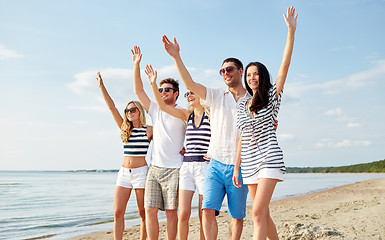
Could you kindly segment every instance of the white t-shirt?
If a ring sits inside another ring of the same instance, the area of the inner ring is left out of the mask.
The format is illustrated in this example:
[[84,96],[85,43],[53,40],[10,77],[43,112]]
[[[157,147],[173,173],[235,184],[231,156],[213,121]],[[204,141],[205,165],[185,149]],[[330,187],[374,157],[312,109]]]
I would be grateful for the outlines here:
[[236,158],[236,151],[239,135],[236,125],[237,115],[237,106],[245,97],[249,99],[250,95],[247,90],[245,96],[241,98],[236,102],[232,93],[228,90],[220,89],[206,88],[207,89],[205,105],[206,103],[210,108],[211,138],[207,156],[208,155],[216,160],[228,165],[234,165]]
[[183,160],[183,156],[179,152],[182,150],[184,141],[186,125],[185,121],[178,118],[176,118],[165,112],[160,110],[155,102],[151,101],[148,114],[151,116],[153,127],[153,146],[151,160],[151,164],[159,167],[170,168],[180,168],[182,164]]

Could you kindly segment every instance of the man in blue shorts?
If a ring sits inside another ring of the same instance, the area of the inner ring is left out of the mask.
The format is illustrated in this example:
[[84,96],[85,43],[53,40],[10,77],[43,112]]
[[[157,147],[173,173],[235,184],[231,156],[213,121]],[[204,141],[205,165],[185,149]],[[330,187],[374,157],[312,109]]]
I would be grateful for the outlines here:
[[[211,138],[208,154],[211,158],[210,164],[207,169],[203,194],[203,227],[206,240],[217,239],[218,229],[216,217],[219,213],[224,198],[227,193],[228,207],[229,214],[232,219],[229,231],[229,239],[240,239],[243,228],[243,220],[246,215],[246,202],[248,190],[246,184],[237,189],[233,184],[232,179],[236,157],[236,150],[239,137],[236,126],[236,117],[237,105],[243,98],[250,97],[242,83],[243,65],[237,58],[229,58],[223,61],[220,73],[225,83],[228,87],[226,90],[209,88],[193,81],[188,71],[181,60],[179,46],[175,39],[172,43],[165,35],[162,40],[166,51],[173,59],[176,64],[179,74],[187,89],[193,92],[201,98],[210,108]],[[238,181],[242,182],[241,173]]]

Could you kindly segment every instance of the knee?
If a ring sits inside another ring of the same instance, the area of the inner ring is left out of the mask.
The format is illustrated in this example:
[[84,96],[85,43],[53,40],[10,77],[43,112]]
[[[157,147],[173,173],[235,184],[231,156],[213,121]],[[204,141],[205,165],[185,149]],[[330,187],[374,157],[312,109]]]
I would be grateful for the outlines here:
[[114,213],[114,215],[115,219],[124,218],[125,210],[126,209],[119,208],[115,208]]
[[264,220],[268,220],[267,219],[269,215],[268,209],[258,208],[256,208],[252,210],[252,215],[253,219],[255,222],[259,222]]
[[209,209],[203,209],[202,214],[202,218],[205,220],[210,220],[215,219],[215,210]]
[[138,209],[138,212],[141,219],[144,220],[145,218],[145,214],[146,216],[145,211],[144,209]]
[[146,218],[150,219],[155,218],[157,218],[157,215],[158,209],[154,208],[145,208],[145,212]]
[[178,219],[178,215],[177,210],[166,210],[166,214],[167,222],[176,223],[177,223]]
[[179,219],[180,221],[184,221],[189,220],[191,213],[190,211],[186,210],[180,210],[179,215]]

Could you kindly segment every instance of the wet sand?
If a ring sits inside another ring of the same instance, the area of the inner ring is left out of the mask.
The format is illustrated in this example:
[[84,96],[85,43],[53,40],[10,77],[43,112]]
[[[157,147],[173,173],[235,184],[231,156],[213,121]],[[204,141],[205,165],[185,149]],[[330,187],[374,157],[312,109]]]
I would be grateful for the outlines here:
[[[271,202],[270,206],[271,216],[276,225],[280,239],[358,239],[373,239],[380,240],[385,239],[385,179],[375,179],[348,185],[306,195]],[[219,229],[218,239],[228,239],[228,228],[230,219],[226,212],[222,212],[217,218]],[[72,238],[72,240],[84,240],[95,239],[108,240],[113,239],[112,231],[105,231]],[[253,224],[249,207],[247,210],[247,214],[241,239],[252,239],[253,233]],[[199,222],[198,218],[190,219],[189,239],[199,239]],[[139,227],[125,229],[124,239],[139,239]],[[166,239],[165,223],[160,223],[160,239]]]

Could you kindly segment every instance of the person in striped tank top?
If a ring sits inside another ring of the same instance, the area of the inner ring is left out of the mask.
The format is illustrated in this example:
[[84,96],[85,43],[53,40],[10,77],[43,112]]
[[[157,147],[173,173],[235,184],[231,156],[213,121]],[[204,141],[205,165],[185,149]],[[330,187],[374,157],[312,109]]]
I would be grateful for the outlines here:
[[244,83],[248,92],[250,93],[252,97],[245,99],[238,105],[237,116],[237,126],[241,132],[241,136],[239,141],[234,173],[233,174],[233,182],[236,187],[242,186],[238,179],[240,165],[243,179],[243,184],[247,184],[252,202],[252,213],[254,225],[254,235],[253,239],[278,239],[278,235],[273,221],[270,216],[269,209],[269,204],[277,182],[283,181],[283,175],[286,171],[283,160],[283,155],[277,141],[274,125],[279,109],[284,86],[291,60],[293,50],[297,19],[298,14],[295,16],[295,9],[292,7],[287,9],[287,15],[283,16],[288,29],[287,38],[282,61],[275,84],[270,84],[270,76],[266,67],[262,64],[258,62],[249,63],[245,69]]
[[178,231],[178,239],[183,240],[188,239],[189,225],[189,220],[191,213],[191,204],[195,189],[199,195],[199,207],[198,207],[200,223],[200,239],[204,239],[202,223],[202,215],[203,185],[206,171],[209,159],[206,155],[209,146],[211,135],[209,116],[209,110],[207,106],[202,105],[199,97],[190,91],[184,95],[189,105],[188,109],[177,108],[166,105],[162,99],[158,89],[156,81],[157,77],[157,72],[152,67],[147,65],[145,70],[152,88],[155,99],[160,109],[177,118],[184,120],[187,124],[185,139],[186,143],[186,148],[182,165],[180,170],[179,191],[179,208]]
[[114,225],[113,230],[115,239],[123,239],[124,223],[124,215],[126,210],[126,206],[133,188],[135,190],[139,215],[141,219],[140,232],[140,239],[147,239],[145,220],[144,195],[145,191],[145,185],[148,168],[145,158],[153,134],[151,126],[146,126],[145,112],[139,101],[130,101],[125,108],[123,117],[121,116],[105,87],[100,72],[98,72],[97,77],[98,85],[102,92],[103,97],[117,125],[121,131],[121,138],[123,142],[124,154],[124,159],[118,174],[114,196]]

